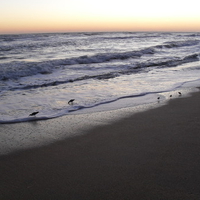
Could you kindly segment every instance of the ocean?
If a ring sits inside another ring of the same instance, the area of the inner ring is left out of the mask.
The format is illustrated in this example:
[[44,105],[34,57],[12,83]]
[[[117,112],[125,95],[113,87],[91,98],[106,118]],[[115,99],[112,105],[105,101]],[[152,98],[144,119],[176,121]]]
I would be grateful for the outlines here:
[[[178,91],[182,91],[192,86],[200,86],[200,33],[142,32],[95,32],[93,33],[52,33],[5,35],[0,35],[0,123],[14,123],[37,120],[49,119],[66,115],[101,111],[145,104],[153,103],[157,101],[157,97],[161,97],[159,101],[166,101],[171,93],[174,97],[178,97]],[[74,104],[68,104],[69,99],[75,99]],[[28,116],[33,112],[40,112],[35,116]]]

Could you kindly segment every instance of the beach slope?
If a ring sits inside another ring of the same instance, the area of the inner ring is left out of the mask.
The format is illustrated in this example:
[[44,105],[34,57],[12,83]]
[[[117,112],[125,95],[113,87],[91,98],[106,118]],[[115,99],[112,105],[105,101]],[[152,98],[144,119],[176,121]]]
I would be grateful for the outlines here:
[[200,93],[198,92],[187,98],[179,98],[174,100],[170,100],[168,104],[155,109],[136,114],[132,116],[114,123],[94,128],[83,135],[70,138],[47,146],[18,152],[6,155],[0,156],[0,199],[21,199],[56,199],[79,200],[127,200],[132,199],[137,200],[166,200],[187,200],[200,199],[200,158],[199,154],[200,150]]

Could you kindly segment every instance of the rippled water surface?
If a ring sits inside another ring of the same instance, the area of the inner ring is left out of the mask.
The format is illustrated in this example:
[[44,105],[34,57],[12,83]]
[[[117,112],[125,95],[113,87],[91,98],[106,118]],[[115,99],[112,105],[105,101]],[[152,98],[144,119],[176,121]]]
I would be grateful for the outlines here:
[[[200,78],[199,74],[200,64],[199,58],[200,52],[200,33],[138,33],[124,32],[122,33],[74,33],[44,34],[0,35],[0,122],[4,123],[33,120],[28,115],[33,112],[38,111],[37,119],[45,119],[57,117],[71,113],[75,113],[79,110],[87,111],[100,105],[108,105],[106,108],[112,107],[112,102],[116,102],[125,98],[132,98],[133,102],[142,104],[146,102],[153,102],[158,94],[175,90],[181,88],[187,83],[198,82]],[[75,99],[73,106],[68,104],[69,99]]]

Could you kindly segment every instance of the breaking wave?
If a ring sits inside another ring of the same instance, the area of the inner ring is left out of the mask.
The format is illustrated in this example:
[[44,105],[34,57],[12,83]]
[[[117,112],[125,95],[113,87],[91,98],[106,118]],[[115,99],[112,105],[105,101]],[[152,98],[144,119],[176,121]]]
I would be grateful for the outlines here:
[[0,64],[0,80],[17,79],[21,77],[30,76],[38,74],[47,74],[51,73],[58,68],[62,68],[62,66],[68,65],[83,64],[102,63],[114,60],[124,60],[126,59],[140,57],[145,54],[153,54],[155,49],[151,48],[147,48],[139,51],[122,52],[122,53],[97,54],[92,56],[84,56],[67,59],[61,59],[42,62],[27,62],[23,61],[19,62],[4,63]]
[[168,67],[166,68],[178,66],[182,64],[198,61],[199,59],[199,55],[197,54],[193,54],[182,58],[178,58],[176,57],[172,59],[168,59],[164,61],[160,61],[160,60],[152,62],[148,61],[149,62],[138,63],[133,65],[127,66],[126,65],[122,66],[121,66],[120,70],[117,70],[106,73],[94,75],[87,75],[72,79],[61,80],[51,81],[39,84],[28,84],[24,86],[22,85],[12,88],[12,90],[21,89],[25,90],[28,89],[44,87],[55,86],[63,84],[92,79],[103,80],[110,79],[118,77],[122,75],[128,75],[140,72],[148,70],[149,67],[163,68]]
[[191,46],[197,45],[199,44],[199,40],[187,40],[185,41],[175,41],[165,42],[165,43],[161,45],[157,45],[156,48],[174,48],[178,47]]

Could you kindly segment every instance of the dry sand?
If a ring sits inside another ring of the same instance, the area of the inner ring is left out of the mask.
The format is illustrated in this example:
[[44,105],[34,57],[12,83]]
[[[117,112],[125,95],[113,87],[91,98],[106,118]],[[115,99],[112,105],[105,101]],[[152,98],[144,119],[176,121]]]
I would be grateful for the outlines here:
[[200,150],[200,93],[193,93],[192,97],[172,100],[166,105],[159,108],[136,114],[132,116],[114,123],[96,127],[91,130],[86,134],[66,139],[47,146],[27,150],[0,156],[0,200],[12,200],[33,199],[38,200],[49,199],[84,200],[136,200],[189,200],[200,199],[200,158],[199,154]]

